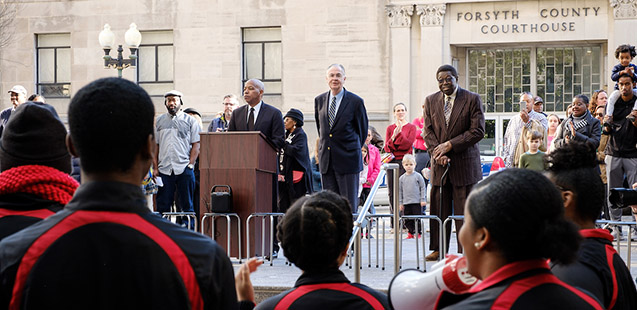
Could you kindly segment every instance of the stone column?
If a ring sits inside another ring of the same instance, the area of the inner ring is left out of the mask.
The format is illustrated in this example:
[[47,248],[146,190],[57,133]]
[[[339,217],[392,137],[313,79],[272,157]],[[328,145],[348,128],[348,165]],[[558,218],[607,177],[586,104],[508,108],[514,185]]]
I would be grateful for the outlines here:
[[438,85],[435,77],[435,73],[439,66],[451,62],[449,44],[444,42],[444,33],[443,31],[444,17],[446,10],[446,4],[423,4],[416,6],[416,13],[420,16],[421,36],[421,77],[422,85],[420,85],[423,94],[422,101],[425,96],[438,90]]
[[390,86],[389,121],[393,123],[393,112],[391,108],[395,103],[401,102],[405,103],[409,108],[410,104],[410,79],[411,45],[410,35],[411,19],[414,9],[414,5],[387,5],[385,9],[389,19],[390,35],[390,64],[389,68],[390,74]]
[[618,63],[614,56],[614,52],[618,45],[625,44],[637,45],[637,39],[634,34],[634,29],[637,29],[637,0],[610,0],[610,5],[613,10],[613,14],[614,20],[611,27],[609,27],[609,31],[612,35],[609,34],[608,38],[608,49],[607,78],[609,90],[614,86],[614,82],[610,78],[610,71],[613,66]]

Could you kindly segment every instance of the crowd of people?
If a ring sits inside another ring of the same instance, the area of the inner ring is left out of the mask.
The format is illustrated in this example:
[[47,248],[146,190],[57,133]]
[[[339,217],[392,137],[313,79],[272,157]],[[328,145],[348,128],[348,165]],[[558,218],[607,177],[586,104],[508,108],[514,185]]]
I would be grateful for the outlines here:
[[[293,288],[256,305],[250,275],[263,261],[250,258],[235,275],[225,251],[211,239],[154,215],[144,195],[152,191],[153,180],[158,183],[157,212],[168,212],[174,203],[181,212],[197,211],[197,161],[200,146],[201,114],[193,108],[184,109],[183,94],[175,89],[164,95],[166,112],[155,119],[154,105],[145,90],[128,80],[112,78],[98,79],[79,90],[72,98],[68,112],[69,133],[53,108],[40,101],[27,102],[25,87],[16,86],[10,91],[13,108],[0,112],[0,309],[61,308],[323,309],[390,309],[386,295],[361,284],[351,283],[339,269],[346,258],[354,217],[379,175],[382,154],[400,166],[398,200],[400,211],[407,216],[425,213],[428,182],[431,186],[429,212],[443,220],[452,215],[464,215],[464,220],[457,220],[459,252],[464,252],[469,273],[482,282],[462,294],[440,293],[435,309],[529,308],[636,309],[637,295],[633,278],[611,243],[621,230],[596,229],[595,222],[602,213],[615,220],[622,218],[607,202],[607,188],[621,187],[625,177],[629,184],[637,184],[637,124],[633,84],[637,79],[625,69],[619,70],[611,115],[606,109],[607,94],[600,90],[590,99],[582,94],[574,97],[566,119],[542,113],[543,99],[524,92],[520,97],[520,113],[510,120],[505,136],[504,158],[509,168],[483,180],[478,145],[485,132],[484,109],[479,95],[459,87],[456,68],[443,64],[435,74],[440,90],[424,98],[422,114],[409,123],[405,103],[393,105],[394,122],[386,128],[385,140],[369,123],[362,98],[344,88],[346,78],[344,66],[335,63],[326,69],[328,91],[315,97],[315,120],[319,135],[311,158],[303,113],[293,107],[284,116],[280,110],[263,102],[264,84],[255,78],[245,83],[243,97],[247,104],[240,107],[235,95],[223,97],[223,112],[208,125],[208,132],[261,131],[278,151],[277,173],[273,178],[273,211],[286,213],[276,228],[275,248],[281,245],[288,260],[303,271]],[[439,240],[437,221],[431,221],[429,261],[444,257]],[[407,238],[422,238],[423,229],[406,220]],[[71,176],[72,157],[80,159],[81,185]],[[604,157],[606,174],[600,173],[600,157]]]

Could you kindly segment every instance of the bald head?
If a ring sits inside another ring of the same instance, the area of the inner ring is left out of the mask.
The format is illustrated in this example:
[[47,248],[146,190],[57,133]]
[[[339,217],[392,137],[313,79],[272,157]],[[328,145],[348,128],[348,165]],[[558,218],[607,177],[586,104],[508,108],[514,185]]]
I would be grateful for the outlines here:
[[245,83],[244,90],[244,100],[252,107],[256,106],[257,104],[261,102],[264,92],[265,85],[258,79],[250,79]]

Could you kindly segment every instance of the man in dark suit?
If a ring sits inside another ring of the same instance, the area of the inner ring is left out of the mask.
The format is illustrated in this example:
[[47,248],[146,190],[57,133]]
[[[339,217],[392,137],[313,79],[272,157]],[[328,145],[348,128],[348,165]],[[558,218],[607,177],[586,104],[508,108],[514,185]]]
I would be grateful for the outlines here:
[[234,110],[228,126],[228,131],[259,131],[265,135],[273,144],[278,150],[284,145],[284,127],[282,114],[280,110],[263,102],[262,99],[264,92],[264,85],[259,79],[251,79],[246,82],[244,88],[244,99],[248,104]]
[[363,99],[356,95],[344,89],[344,83],[346,79],[344,66],[337,64],[333,64],[328,67],[326,79],[330,88],[328,92],[321,94],[315,98],[315,118],[320,140],[319,145],[319,163],[323,188],[334,192],[347,198],[351,205],[353,214],[357,211],[358,199],[359,173],[363,168],[361,152],[361,148],[367,136],[368,126],[368,119]]
[[[272,143],[278,152],[284,145],[285,134],[282,114],[280,110],[263,102],[262,99],[265,87],[263,83],[257,79],[250,79],[245,83],[244,90],[244,99],[248,104],[235,109],[232,113],[228,127],[228,131],[259,131],[265,135]],[[278,212],[278,157],[272,160],[277,161],[277,173],[273,175],[272,182],[272,212]],[[278,245],[276,239],[273,245],[274,249],[273,259],[278,256]]]
[[[460,215],[464,214],[465,200],[474,184],[482,179],[480,156],[478,142],[484,137],[485,127],[485,121],[482,102],[479,95],[461,88],[457,84],[458,75],[456,69],[449,65],[444,65],[438,68],[436,75],[440,91],[426,97],[424,105],[424,126],[423,135],[429,150],[432,150],[432,165],[431,215],[437,215],[443,221],[452,214]],[[431,237],[430,248],[433,252],[427,256],[427,260],[436,260],[440,257],[439,246],[439,226],[436,221],[431,220]],[[448,247],[451,230],[446,231],[446,250]],[[463,221],[456,221],[456,230],[458,233]],[[441,179],[447,168],[448,171],[443,181]],[[439,194],[442,186],[442,196]],[[462,248],[458,242],[459,251]]]

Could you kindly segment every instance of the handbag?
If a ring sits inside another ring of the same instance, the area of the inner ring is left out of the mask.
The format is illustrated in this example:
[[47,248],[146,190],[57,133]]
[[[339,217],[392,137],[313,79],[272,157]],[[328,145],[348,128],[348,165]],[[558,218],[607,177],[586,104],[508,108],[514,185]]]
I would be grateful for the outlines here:
[[293,183],[299,183],[302,179],[304,175],[304,172],[302,171],[293,171]]
[[395,157],[391,152],[389,152],[381,155],[381,163],[388,163],[392,161]]

